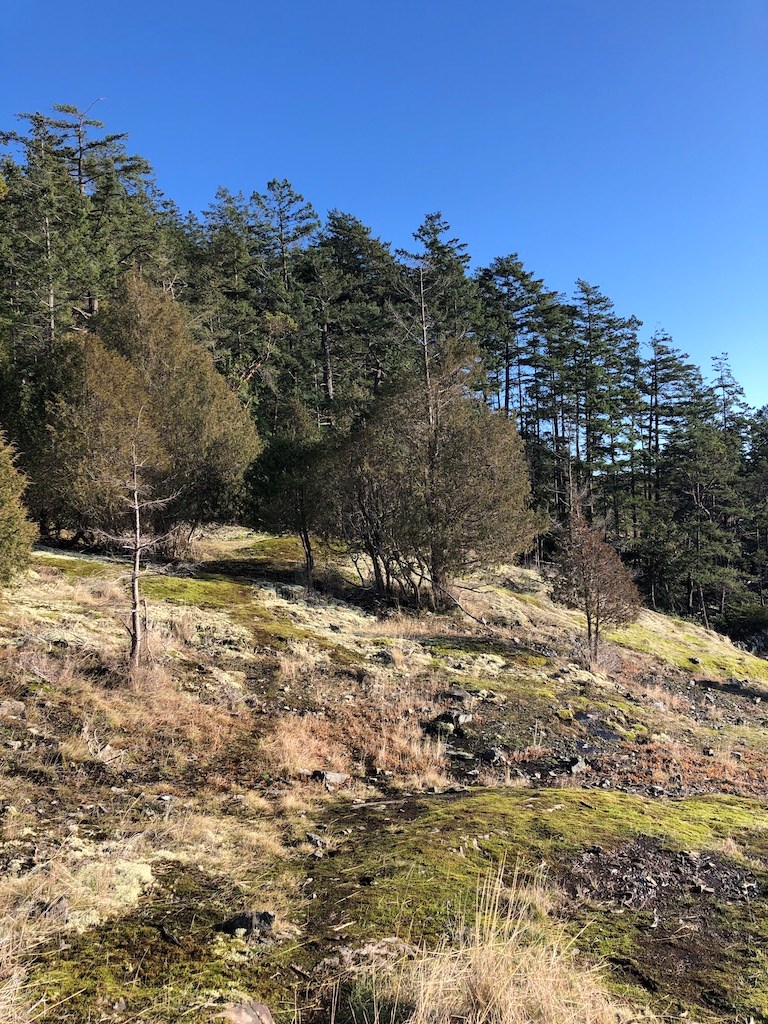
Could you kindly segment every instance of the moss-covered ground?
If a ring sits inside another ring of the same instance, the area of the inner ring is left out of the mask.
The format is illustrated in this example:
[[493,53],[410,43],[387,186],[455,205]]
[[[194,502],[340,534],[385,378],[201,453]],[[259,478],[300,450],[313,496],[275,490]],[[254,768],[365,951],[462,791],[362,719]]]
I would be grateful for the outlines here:
[[[545,871],[556,907],[553,924],[569,932],[585,965],[601,961],[606,983],[618,996],[667,1017],[710,1022],[768,1020],[768,716],[768,664],[693,624],[645,612],[638,623],[607,638],[599,671],[585,668],[581,617],[553,605],[538,575],[518,569],[467,582],[460,598],[471,616],[375,612],[355,601],[353,576],[337,551],[319,551],[324,597],[304,591],[301,546],[294,540],[219,529],[203,537],[193,563],[149,566],[142,584],[150,626],[150,661],[136,680],[125,669],[126,566],[120,560],[48,549],[38,552],[31,573],[0,604],[0,710],[0,752],[0,905],[3,946],[17,957],[0,961],[0,1008],[13,1024],[29,1021],[212,1021],[228,1000],[261,998],[285,1021],[322,1003],[331,963],[386,937],[431,945],[474,914],[478,884],[501,864],[508,879]],[[248,940],[219,933],[215,925],[243,909],[270,910],[277,915],[272,933]],[[134,887],[115,881],[135,869]],[[431,727],[441,714],[450,727]]]

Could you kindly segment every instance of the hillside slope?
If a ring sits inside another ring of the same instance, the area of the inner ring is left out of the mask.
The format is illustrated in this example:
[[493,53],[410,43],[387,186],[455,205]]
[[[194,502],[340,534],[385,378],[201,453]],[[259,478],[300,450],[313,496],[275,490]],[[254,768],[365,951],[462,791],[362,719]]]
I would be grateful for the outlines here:
[[[610,635],[598,673],[584,670],[581,616],[553,605],[539,576],[518,568],[463,583],[460,602],[470,615],[373,615],[331,554],[322,577],[325,595],[307,595],[296,581],[300,555],[291,541],[224,529],[204,538],[194,565],[154,568],[144,581],[153,658],[136,681],[124,676],[126,584],[120,562],[47,550],[37,551],[33,569],[0,605],[0,908],[0,1020],[21,1021],[211,1021],[253,999],[268,1003],[277,1020],[328,1020],[335,990],[337,1020],[386,1001],[396,978],[399,1006],[378,1019],[444,1020],[466,1013],[452,971],[513,948],[517,989],[529,985],[525,1015],[497,1020],[636,1020],[647,1014],[705,1022],[768,1020],[768,742],[768,663],[689,623],[645,612],[635,627]],[[418,951],[426,949],[431,970],[449,972],[452,1005],[419,1018],[419,991],[442,1006]],[[484,884],[483,920],[493,919],[489,933],[467,940]]]

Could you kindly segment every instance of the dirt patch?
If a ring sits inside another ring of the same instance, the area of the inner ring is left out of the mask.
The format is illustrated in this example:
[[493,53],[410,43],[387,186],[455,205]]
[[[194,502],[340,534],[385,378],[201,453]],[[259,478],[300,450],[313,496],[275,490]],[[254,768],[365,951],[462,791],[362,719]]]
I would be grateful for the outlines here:
[[[763,871],[710,851],[672,851],[649,837],[640,837],[613,850],[594,846],[582,852],[559,872],[559,882],[570,898],[566,912],[573,924],[584,928],[583,938],[595,953],[603,954],[620,982],[645,990],[656,1010],[678,1013],[696,1007],[695,1019],[742,1020],[764,1020],[754,988],[761,969],[765,938],[759,922],[764,918],[768,888]],[[722,1018],[720,1014],[740,1006],[748,1016]]]
[[764,887],[752,871],[728,858],[710,853],[666,850],[653,839],[642,837],[615,850],[604,850],[596,846],[582,853],[563,874],[561,880],[564,889],[573,897],[602,902],[611,902],[636,909],[654,909],[661,913],[670,914],[682,909],[689,911],[692,897],[699,906],[697,913],[704,913],[709,897],[719,902],[742,903],[764,894]]

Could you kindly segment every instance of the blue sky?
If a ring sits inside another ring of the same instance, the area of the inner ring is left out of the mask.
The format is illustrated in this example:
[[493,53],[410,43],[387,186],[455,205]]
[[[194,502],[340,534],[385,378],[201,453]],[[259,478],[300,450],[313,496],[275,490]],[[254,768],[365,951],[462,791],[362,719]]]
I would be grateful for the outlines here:
[[322,212],[334,206],[356,214],[384,238],[402,246],[427,212],[440,208],[479,264],[514,250],[550,287],[569,292],[578,276],[602,287],[623,314],[635,314],[645,322],[644,335],[661,326],[705,368],[711,356],[726,350],[752,404],[768,404],[768,5],[766,0],[481,0],[470,3],[392,0],[377,4],[349,0],[203,3],[193,0],[135,0],[130,4],[12,0],[3,12],[0,40],[0,126],[9,127],[13,113],[63,102],[86,106],[101,96],[96,112],[112,131],[129,130],[131,148],[152,160],[161,188],[185,210],[205,208],[219,184],[249,193],[273,177],[288,177]]

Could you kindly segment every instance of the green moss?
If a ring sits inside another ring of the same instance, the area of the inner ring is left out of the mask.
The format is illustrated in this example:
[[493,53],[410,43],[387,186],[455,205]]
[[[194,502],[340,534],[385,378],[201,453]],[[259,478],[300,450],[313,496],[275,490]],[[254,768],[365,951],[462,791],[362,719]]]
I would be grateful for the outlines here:
[[665,628],[663,633],[640,623],[606,634],[607,638],[624,647],[653,655],[673,666],[701,677],[727,677],[744,678],[768,684],[768,661],[737,650],[731,647],[725,638],[683,628],[685,624],[673,619],[664,619]]
[[100,577],[106,578],[115,575],[124,570],[125,566],[122,563],[99,558],[88,558],[54,554],[46,550],[37,550],[34,554],[34,559],[41,568],[53,568],[59,571],[69,580],[75,580],[83,578]]
[[533,594],[524,592],[514,592],[515,599],[527,604],[538,608],[542,608],[545,606],[545,602],[539,597]]
[[168,575],[147,576],[142,582],[142,592],[149,600],[167,601],[174,604],[192,605],[232,611],[243,605],[252,603],[252,591],[247,585],[236,583],[223,577],[210,575],[203,577],[179,577]]
[[[460,907],[472,907],[479,878],[499,863],[535,865],[556,860],[597,843],[607,846],[638,836],[652,836],[673,849],[705,849],[732,835],[752,849],[768,846],[768,812],[757,802],[724,797],[705,797],[674,801],[652,801],[616,792],[547,789],[539,791],[485,791],[461,797],[420,800],[399,812],[385,808],[365,812],[364,821],[356,822],[357,812],[349,812],[336,821],[350,820],[347,827],[365,830],[365,842],[349,841],[333,861],[321,862],[316,872],[330,885],[330,875],[338,879],[334,900],[344,897],[345,916],[352,922],[349,929],[362,935],[387,934],[405,925],[419,937],[437,937]],[[374,878],[372,887],[359,884],[359,877]]]
[[539,668],[549,664],[549,659],[530,650],[516,647],[510,643],[489,636],[439,636],[422,640],[424,646],[434,655],[441,657],[454,657],[464,655],[468,657],[487,655],[503,658],[506,663],[522,668]]
[[[299,980],[289,966],[304,959],[296,940],[264,945],[229,938],[216,932],[215,926],[248,905],[245,895],[230,884],[198,870],[171,863],[165,873],[160,892],[140,910],[127,917],[109,921],[44,952],[33,969],[31,982],[37,993],[44,993],[45,1007],[35,1019],[66,1024],[102,1018],[100,1008],[124,1000],[130,1019],[146,1019],[161,1024],[172,1024],[178,1020],[211,1021],[215,1008],[205,1008],[213,999],[246,996],[268,1002],[278,1019],[290,1020],[294,1001],[292,989]],[[181,948],[162,939],[158,925],[162,922],[181,941]]]
[[[349,946],[377,936],[396,934],[429,944],[454,931],[457,920],[473,918],[479,885],[503,863],[509,877],[517,870],[524,878],[544,862],[553,871],[596,843],[605,850],[641,836],[656,838],[664,848],[702,851],[716,847],[728,836],[734,837],[753,856],[764,856],[768,848],[768,811],[757,802],[725,797],[704,797],[673,801],[653,801],[616,792],[560,790],[486,791],[454,797],[445,796],[333,813],[331,821],[340,848],[336,856],[312,864],[313,888],[318,898],[310,904],[308,933],[326,929],[329,904],[340,909],[335,930]],[[701,1008],[700,991],[712,991],[723,1003],[760,1017],[763,1001],[768,999],[768,972],[765,967],[766,923],[754,925],[755,908],[746,903],[737,907],[719,906],[713,925],[722,937],[704,949],[701,966],[687,990],[670,985],[663,961],[654,969],[653,914],[581,903],[571,906],[567,927],[590,960],[607,960],[615,990],[642,1005],[651,1003],[659,1013],[674,1006],[676,1015],[688,1009],[695,1020],[723,1020],[722,1013]],[[739,964],[751,964],[746,980]]]
[[681,922],[674,919],[660,935],[652,912],[623,908],[621,912],[599,905],[580,905],[570,923],[570,930],[578,935],[579,946],[592,958],[600,960],[616,970],[612,987],[661,1014],[715,1023],[730,1020],[766,1019],[768,1004],[768,962],[765,927],[757,908],[746,904],[732,905],[715,903],[709,907],[706,922],[690,931],[680,927]]

